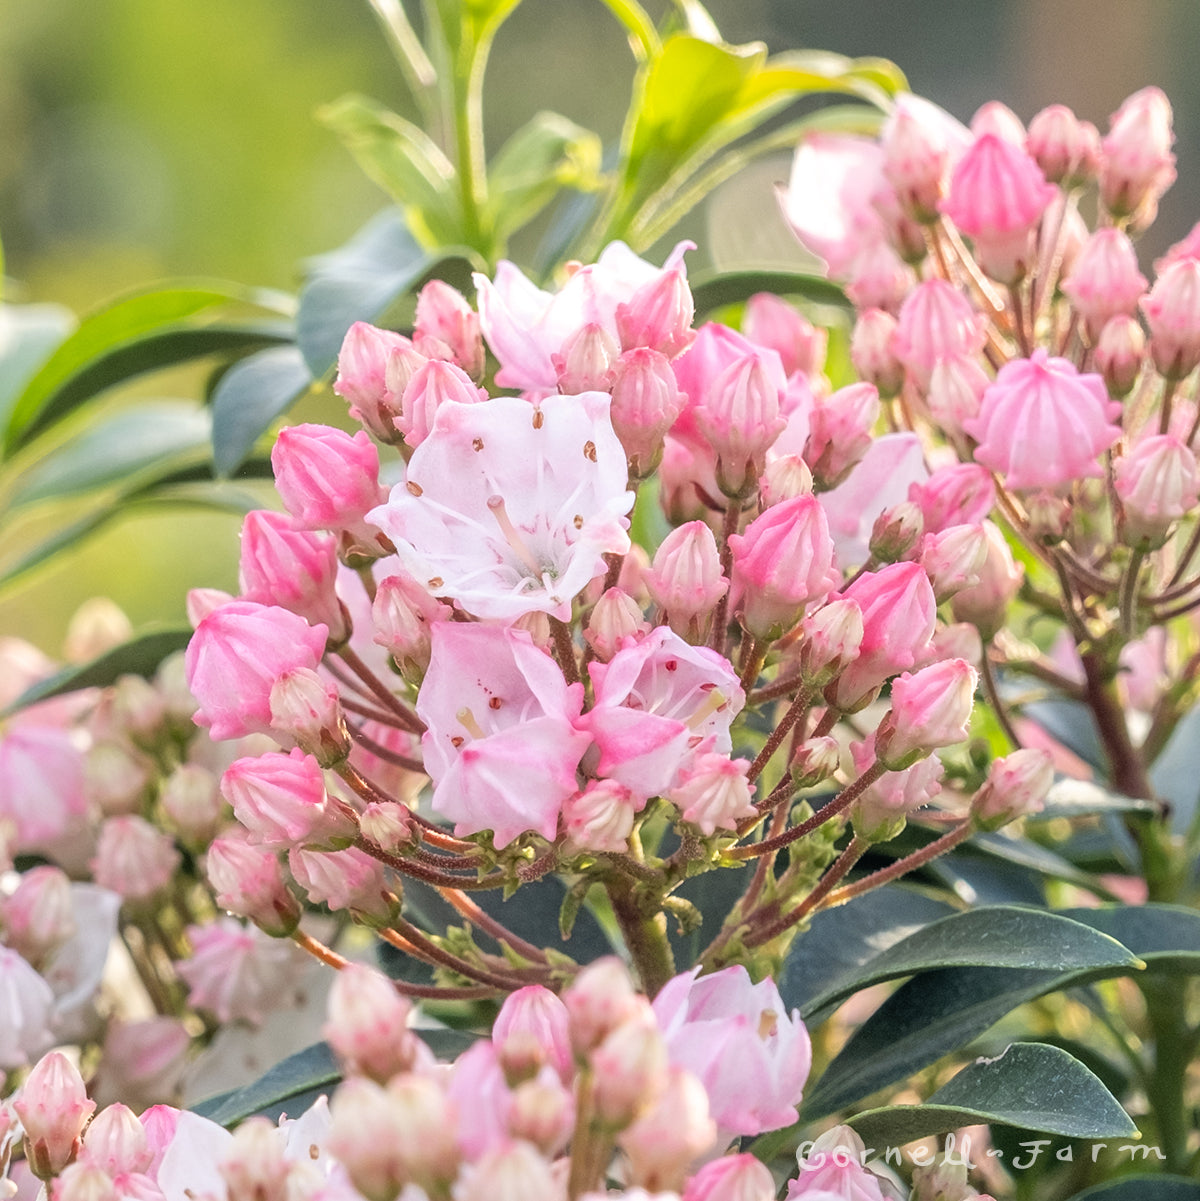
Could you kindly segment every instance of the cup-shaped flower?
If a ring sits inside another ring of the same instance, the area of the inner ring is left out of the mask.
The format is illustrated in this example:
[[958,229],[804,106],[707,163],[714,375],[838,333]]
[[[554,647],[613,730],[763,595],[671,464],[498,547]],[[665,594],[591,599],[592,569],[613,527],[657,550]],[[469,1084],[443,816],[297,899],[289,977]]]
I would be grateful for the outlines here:
[[13,1107],[24,1129],[29,1166],[43,1180],[62,1171],[79,1149],[79,1136],[96,1106],[88,1097],[80,1072],[61,1051],[52,1051],[39,1060],[26,1079],[13,1103]]
[[430,664],[417,703],[417,712],[428,728],[422,738],[426,769],[434,783],[433,810],[454,821],[459,836],[491,829],[496,847],[502,847],[529,829],[553,840],[564,801],[577,791],[576,769],[589,743],[588,735],[571,724],[579,717],[583,701],[582,684],[568,685],[555,661],[534,646],[529,635],[516,630],[444,621],[433,626]]
[[826,693],[828,700],[844,711],[853,711],[867,702],[887,678],[913,666],[932,635],[935,624],[936,602],[928,576],[918,563],[906,562],[885,567],[881,571],[864,573],[845,590],[843,598],[855,601],[862,611],[863,633],[858,655],[832,683]]
[[891,770],[902,770],[934,749],[959,743],[967,737],[967,725],[972,711],[978,674],[975,668],[960,658],[940,661],[911,674],[906,672],[892,682],[892,707],[875,734],[875,752],[878,759]]
[[841,580],[833,565],[834,552],[825,513],[815,495],[805,495],[774,505],[750,523],[743,535],[732,535],[729,540],[733,556],[733,608],[748,631],[758,640],[773,641],[793,626],[803,615],[806,608],[821,601]]
[[[964,430],[978,441],[974,460],[1000,474],[1010,489],[1056,489],[1083,478],[1102,476],[1098,455],[1120,438],[1120,428],[1111,422],[1121,414],[1120,406],[1110,400],[1102,378],[1094,374],[1080,374],[1069,360],[1050,356],[1041,348],[1028,359],[1016,359],[1005,364],[985,393],[978,418],[964,422]],[[1038,447],[1038,454],[1029,454],[1029,447]]]
[[738,965],[698,978],[699,968],[668,981],[653,1002],[654,1013],[665,1038],[670,1062],[697,1075],[708,1091],[711,1112],[722,1137],[757,1134],[793,1123],[812,1061],[809,1036],[797,1010],[789,1016],[774,982],[769,977],[754,985],[744,967]]
[[186,651],[187,681],[198,705],[195,723],[208,728],[215,740],[238,738],[254,733],[270,733],[272,726],[270,699],[272,686],[286,673],[302,668],[315,669],[325,650],[328,629],[322,624],[312,626],[303,618],[285,609],[246,601],[233,601],[215,608],[199,623]]
[[239,758],[224,772],[220,788],[232,806],[236,817],[250,833],[253,840],[273,849],[287,849],[294,845],[307,845],[322,849],[340,849],[352,842],[357,832],[357,825],[349,809],[328,797],[323,773],[315,758],[296,747],[287,754],[271,752],[257,756]]
[[609,420],[610,397],[600,392],[549,397],[536,406],[516,397],[502,397],[471,405],[448,402],[440,408],[429,437],[414,451],[405,479],[369,517],[394,540],[402,564],[436,596],[451,597],[475,616],[508,622],[535,610],[569,620],[572,600],[605,567],[603,554],[629,551],[625,515],[631,506],[625,455]]
[[1132,544],[1146,542],[1153,546],[1162,543],[1173,523],[1194,508],[1200,495],[1200,475],[1195,454],[1179,438],[1166,434],[1143,438],[1125,455],[1118,459],[1115,468],[1115,487],[1124,509],[1127,540]]
[[666,792],[697,751],[714,750],[727,755],[731,748],[729,727],[746,700],[736,673],[725,658],[705,647],[693,647],[665,627],[657,627],[639,643],[622,648],[607,664],[593,663],[589,668],[595,690],[595,706],[575,723],[594,738],[600,753],[595,769],[601,777],[616,779],[642,800]]
[[512,262],[502,261],[498,266],[494,282],[479,274],[474,275],[482,333],[501,366],[495,377],[498,385],[528,391],[555,390],[558,373],[552,359],[578,330],[589,324],[598,324],[618,340],[617,306],[629,302],[641,287],[681,267],[683,254],[694,245],[686,241],[677,245],[661,269],[636,256],[624,243],[613,242],[603,250],[596,262],[575,270],[557,294],[539,290]]

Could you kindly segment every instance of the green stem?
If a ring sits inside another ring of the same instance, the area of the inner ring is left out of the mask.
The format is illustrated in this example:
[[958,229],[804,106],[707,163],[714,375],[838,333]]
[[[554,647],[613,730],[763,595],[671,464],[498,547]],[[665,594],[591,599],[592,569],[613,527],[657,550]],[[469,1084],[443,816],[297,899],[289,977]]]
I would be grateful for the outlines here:
[[674,957],[667,937],[666,916],[657,905],[651,907],[643,902],[634,881],[624,875],[615,873],[606,880],[606,890],[628,951],[639,976],[643,990],[652,998],[675,973]]
[[1166,1158],[1164,1171],[1178,1173],[1186,1172],[1189,1162],[1188,1143],[1191,1126],[1185,1095],[1186,1074],[1191,1060],[1191,1036],[1186,1019],[1186,980],[1169,976],[1161,976],[1138,981],[1146,1001],[1149,1020],[1154,1040],[1154,1071],[1146,1083],[1146,1090],[1158,1129],[1158,1144]]

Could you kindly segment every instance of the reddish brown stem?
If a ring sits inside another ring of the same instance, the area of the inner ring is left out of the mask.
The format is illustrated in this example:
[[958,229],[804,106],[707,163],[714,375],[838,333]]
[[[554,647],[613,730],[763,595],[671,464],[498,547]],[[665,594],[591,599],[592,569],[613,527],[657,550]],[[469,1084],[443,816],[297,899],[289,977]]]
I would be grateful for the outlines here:
[[929,862],[952,849],[970,836],[974,828],[972,820],[968,819],[925,847],[854,883],[843,887],[829,894],[825,908],[838,906],[853,898],[886,884]]

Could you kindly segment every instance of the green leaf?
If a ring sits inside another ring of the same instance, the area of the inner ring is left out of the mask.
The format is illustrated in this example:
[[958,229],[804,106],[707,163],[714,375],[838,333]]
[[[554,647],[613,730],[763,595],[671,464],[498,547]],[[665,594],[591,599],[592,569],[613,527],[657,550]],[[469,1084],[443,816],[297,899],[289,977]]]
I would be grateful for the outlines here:
[[133,674],[148,678],[154,674],[163,659],[186,647],[192,632],[190,628],[168,628],[148,631],[114,648],[85,664],[67,668],[33,685],[13,701],[0,715],[7,716],[40,701],[86,688],[113,685],[122,675]]
[[297,340],[312,377],[319,380],[332,370],[348,328],[359,320],[380,324],[387,318],[402,297],[432,277],[443,278],[461,288],[470,288],[471,252],[451,247],[435,253],[426,252],[411,234],[399,212],[393,209],[377,214],[345,247],[309,261],[311,277],[302,290],[297,318]]
[[498,153],[489,168],[489,208],[495,235],[501,242],[532,219],[564,188],[590,192],[599,186],[602,147],[599,136],[555,112],[540,112],[511,136]]
[[81,518],[58,529],[54,533],[0,568],[0,590],[17,582],[55,556],[75,547],[103,527],[123,511],[120,501],[104,505]]
[[71,332],[75,324],[74,314],[61,306],[49,304],[0,306],[0,434],[5,430],[13,406],[21,392],[53,351]]
[[964,1068],[921,1105],[872,1109],[851,1117],[849,1122],[867,1143],[900,1145],[974,1124],[996,1124],[1071,1138],[1098,1139],[1136,1135],[1136,1127],[1106,1087],[1088,1068],[1060,1048],[1038,1043],[1013,1043],[999,1057],[980,1059]]
[[151,467],[168,465],[205,448],[210,437],[211,415],[185,402],[150,402],[108,416],[44,456],[19,477],[8,502],[12,508],[53,497],[73,495],[136,477]]
[[830,984],[804,1007],[805,1017],[826,1009],[857,991],[874,984],[936,968],[1031,968],[1060,974],[1096,968],[1138,968],[1138,959],[1117,941],[1081,923],[1036,909],[1005,906],[985,906],[948,916],[926,926],[886,949],[860,968]]
[[936,920],[956,912],[947,905],[903,885],[887,885],[857,898],[853,904],[820,911],[793,942],[777,983],[787,1009],[798,1008],[810,1014],[815,1013],[814,1001],[838,980],[854,978],[878,954]]
[[228,478],[243,464],[266,429],[313,385],[313,379],[299,347],[287,346],[264,350],[236,364],[220,380],[213,396],[211,430],[213,465],[218,476]]
[[725,305],[743,302],[756,293],[769,292],[781,295],[793,295],[821,303],[850,307],[844,292],[838,285],[820,276],[787,271],[750,270],[698,275],[690,284],[697,315]]
[[662,45],[653,21],[636,0],[601,0],[622,25],[629,35],[631,49],[638,61],[645,61],[658,53]]
[[1158,812],[1157,802],[1127,796],[1110,790],[1090,781],[1063,778],[1056,781],[1047,795],[1041,812],[1030,816],[1029,820],[1038,821],[1059,817],[1076,817],[1133,812]]
[[455,168],[436,144],[421,128],[362,95],[348,95],[318,111],[318,118],[336,133],[365,173],[403,209],[408,225],[423,246],[429,250],[463,240],[462,217],[455,185]]
[[1147,970],[1188,974],[1200,974],[1200,912],[1186,907],[1155,903],[1134,906],[1122,905],[1061,910],[1059,914],[1100,931],[1116,939],[1146,964]]
[[1200,1183],[1183,1177],[1154,1174],[1125,1177],[1115,1182],[1098,1185],[1072,1196],[1068,1201],[1169,1201],[1200,1201]]
[[279,321],[215,324],[200,316],[209,310],[234,303],[256,303],[258,293],[232,285],[215,285],[179,286],[139,292],[116,300],[85,319],[45,362],[14,405],[6,436],[6,450],[12,451],[101,391],[144,372],[208,354],[231,351],[288,339],[291,327]]

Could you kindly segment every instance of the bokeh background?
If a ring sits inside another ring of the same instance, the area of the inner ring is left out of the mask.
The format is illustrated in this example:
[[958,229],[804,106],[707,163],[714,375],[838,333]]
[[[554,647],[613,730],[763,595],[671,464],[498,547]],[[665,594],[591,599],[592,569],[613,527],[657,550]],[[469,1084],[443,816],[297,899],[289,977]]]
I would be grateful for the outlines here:
[[[351,90],[365,93],[401,112],[412,112],[404,84],[364,0],[0,0],[0,229],[6,256],[7,300],[58,302],[80,313],[124,289],[169,275],[220,277],[263,286],[294,288],[299,260],[338,245],[385,202],[314,115],[319,106]],[[895,59],[917,90],[966,120],[983,101],[1000,98],[1026,120],[1047,103],[1062,101],[1102,128],[1123,97],[1148,83],[1166,89],[1175,107],[1179,179],[1142,246],[1145,267],[1200,217],[1200,4],[1186,0],[709,0],[708,8],[728,41],[764,40],[773,51],[806,46]],[[182,620],[185,590],[199,584],[234,587],[237,522],[231,518],[174,515],[122,522],[76,554],[0,595],[0,634],[21,634],[54,653],[70,613],[89,595],[107,593],[139,624]],[[557,109],[612,141],[619,134],[633,67],[620,31],[599,0],[524,0],[498,37],[488,78],[488,138],[493,147],[539,108]],[[693,261],[772,258],[788,253],[772,223],[771,181],[786,178],[787,160],[776,160],[726,189],[696,232],[706,243]],[[156,379],[156,387],[186,396],[196,377]]]

